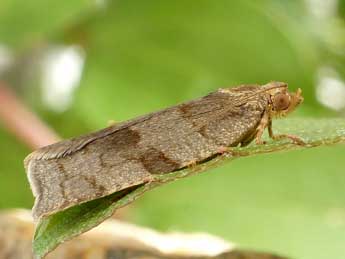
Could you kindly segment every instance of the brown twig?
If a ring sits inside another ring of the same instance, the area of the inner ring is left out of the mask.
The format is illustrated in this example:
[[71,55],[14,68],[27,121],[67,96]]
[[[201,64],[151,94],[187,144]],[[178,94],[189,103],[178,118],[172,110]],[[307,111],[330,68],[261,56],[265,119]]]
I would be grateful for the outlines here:
[[36,149],[40,147],[45,146],[56,142],[60,139],[55,132],[51,128],[45,124],[33,113],[24,105],[6,83],[0,81],[0,119],[3,123],[3,127],[7,129],[19,139],[32,149]]

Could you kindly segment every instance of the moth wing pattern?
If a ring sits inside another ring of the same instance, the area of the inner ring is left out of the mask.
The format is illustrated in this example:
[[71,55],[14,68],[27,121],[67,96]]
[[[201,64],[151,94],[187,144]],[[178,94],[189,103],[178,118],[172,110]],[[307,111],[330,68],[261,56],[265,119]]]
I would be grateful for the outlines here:
[[[219,120],[219,114],[224,114],[224,111],[229,108],[229,103],[233,103],[238,102],[239,96],[243,96],[244,97],[260,89],[258,85],[245,85],[237,87],[228,90],[228,96],[217,92],[214,92],[202,98],[178,105],[177,108],[182,109],[185,118],[190,118],[195,120],[195,123],[199,118],[206,117],[201,115],[208,114],[207,121],[198,120],[200,129],[214,119]],[[166,113],[173,109],[174,108],[153,113],[116,125],[88,134],[78,137],[69,139],[43,147],[32,153],[24,160],[26,165],[30,160],[34,159],[36,160],[58,158],[67,156],[83,148],[83,147],[96,140],[115,133],[120,130],[142,122],[162,113]],[[243,90],[247,90],[247,92],[243,92]],[[232,99],[234,101],[228,101]]]
[[[35,151],[25,158],[24,163],[26,166],[29,162],[29,161],[33,159],[38,160],[43,160],[64,157],[78,151],[90,143],[96,140],[109,135],[115,133],[123,128],[127,127],[131,124],[140,122],[146,118],[139,118],[134,121],[123,124],[114,125],[101,130],[77,137],[65,140],[43,147]],[[149,117],[148,115],[144,117]]]
[[[260,121],[265,108],[265,95],[255,95],[250,101],[238,102],[239,98],[252,95],[260,87],[256,86],[242,86],[246,89],[235,88],[225,91],[219,90],[204,97],[153,113],[86,135],[54,144],[35,151],[25,160],[25,164],[30,184],[35,197],[35,203],[33,213],[36,219],[87,201],[102,197],[130,187],[152,181],[154,174],[163,174],[182,169],[191,164],[202,161],[217,154],[221,147],[237,145],[248,138]],[[235,108],[232,103],[236,104]]]

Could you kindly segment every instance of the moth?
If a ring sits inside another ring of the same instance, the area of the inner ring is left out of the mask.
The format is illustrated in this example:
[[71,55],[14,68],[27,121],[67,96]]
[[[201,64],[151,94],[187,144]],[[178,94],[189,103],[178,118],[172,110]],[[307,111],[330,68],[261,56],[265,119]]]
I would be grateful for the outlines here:
[[272,139],[290,138],[296,145],[304,143],[299,137],[287,134],[281,135],[274,135],[272,129],[272,119],[278,117],[284,117],[295,109],[303,100],[300,88],[294,93],[288,91],[288,84],[281,82],[271,82],[265,85],[241,85],[236,87],[220,89],[198,99],[187,102],[156,112],[126,121],[89,134],[56,143],[42,148],[30,154],[24,162],[28,178],[35,200],[33,215],[36,220],[40,218],[68,208],[72,206],[111,194],[134,186],[152,181],[155,174],[164,174],[176,171],[202,162],[219,154],[230,151],[232,147],[249,145],[255,138],[256,144],[263,144],[262,135],[266,127]]

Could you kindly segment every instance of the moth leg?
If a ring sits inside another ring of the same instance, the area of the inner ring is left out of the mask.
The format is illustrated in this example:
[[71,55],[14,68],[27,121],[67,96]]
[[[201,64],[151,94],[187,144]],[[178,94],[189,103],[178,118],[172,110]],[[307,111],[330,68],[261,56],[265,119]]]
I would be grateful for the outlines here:
[[306,143],[299,137],[295,135],[289,134],[282,134],[276,135],[273,133],[272,126],[272,121],[270,120],[268,124],[268,129],[269,137],[273,139],[274,140],[278,140],[287,138],[291,140],[295,143],[299,145],[306,145]]
[[268,126],[270,121],[271,121],[269,114],[270,113],[266,111],[263,116],[258,127],[257,128],[257,132],[255,136],[255,140],[257,145],[263,144],[267,143],[266,142],[262,140],[262,136],[266,127]]
[[197,161],[195,160],[193,160],[189,162],[186,166],[188,169],[192,169],[197,165]]

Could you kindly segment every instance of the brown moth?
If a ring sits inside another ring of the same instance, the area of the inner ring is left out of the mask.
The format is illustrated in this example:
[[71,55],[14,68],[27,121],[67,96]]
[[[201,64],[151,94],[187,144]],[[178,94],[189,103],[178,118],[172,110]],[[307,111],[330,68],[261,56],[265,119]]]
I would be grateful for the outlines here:
[[156,112],[108,127],[99,131],[44,147],[30,154],[25,160],[25,167],[33,193],[36,198],[33,213],[35,219],[52,214],[58,211],[141,184],[152,181],[154,174],[166,174],[202,162],[216,155],[221,154],[236,146],[245,146],[255,139],[257,144],[264,144],[261,138],[265,128],[268,128],[269,136],[274,139],[287,138],[298,144],[304,144],[297,136],[289,135],[274,135],[272,131],[272,118],[285,116],[296,108],[303,100],[300,89],[295,93],[290,93],[286,83],[278,82],[272,82],[265,85],[242,85],[237,87],[221,89],[198,99],[187,102]]

